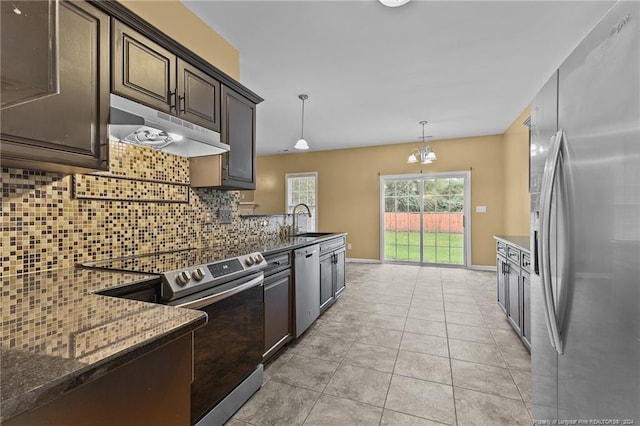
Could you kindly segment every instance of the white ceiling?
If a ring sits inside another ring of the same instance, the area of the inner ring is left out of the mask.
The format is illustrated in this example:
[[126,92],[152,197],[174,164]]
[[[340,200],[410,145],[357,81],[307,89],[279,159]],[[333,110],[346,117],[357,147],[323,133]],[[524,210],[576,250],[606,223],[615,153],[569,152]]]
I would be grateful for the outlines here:
[[387,8],[375,0],[345,1],[184,1],[182,2],[240,51],[240,81],[266,99],[258,106],[257,147],[259,156],[291,151],[300,134],[301,104],[297,94],[309,94],[305,107],[305,137],[313,151],[417,141],[421,133],[420,120],[428,120],[426,133],[440,139],[503,133],[531,100],[546,80],[613,2],[541,1],[413,1],[399,8]]

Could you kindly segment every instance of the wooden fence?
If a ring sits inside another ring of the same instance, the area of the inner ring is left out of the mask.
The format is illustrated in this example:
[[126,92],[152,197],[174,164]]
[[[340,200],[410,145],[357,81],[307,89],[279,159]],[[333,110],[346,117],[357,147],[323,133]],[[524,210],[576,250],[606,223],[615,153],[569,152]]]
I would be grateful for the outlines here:
[[[424,213],[423,222],[424,232],[463,233],[463,213]],[[420,213],[401,213],[385,212],[385,231],[420,232]]]

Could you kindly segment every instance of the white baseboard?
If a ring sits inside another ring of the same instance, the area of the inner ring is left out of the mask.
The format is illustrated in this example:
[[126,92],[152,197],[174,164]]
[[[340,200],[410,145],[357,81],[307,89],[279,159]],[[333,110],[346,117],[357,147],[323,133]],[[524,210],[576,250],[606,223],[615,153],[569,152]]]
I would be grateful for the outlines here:
[[497,272],[497,268],[496,266],[484,265],[473,265],[468,269],[483,271]]
[[[381,260],[373,259],[351,258],[346,258],[346,262],[353,263],[377,264],[382,264]],[[496,266],[486,265],[472,265],[467,269],[483,271],[496,272],[497,268]]]
[[376,259],[371,259],[351,258],[346,258],[346,262],[357,263],[363,263],[378,264],[382,263],[378,260]]

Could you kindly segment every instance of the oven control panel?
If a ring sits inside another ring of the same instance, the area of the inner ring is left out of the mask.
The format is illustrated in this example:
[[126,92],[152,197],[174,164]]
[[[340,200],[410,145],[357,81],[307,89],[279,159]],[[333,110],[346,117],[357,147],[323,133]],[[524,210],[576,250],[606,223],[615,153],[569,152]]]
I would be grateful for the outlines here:
[[166,301],[172,300],[210,288],[244,275],[253,271],[260,270],[268,265],[261,253],[252,253],[250,254],[230,259],[218,261],[200,265],[191,266],[181,270],[171,271],[163,274],[162,293],[162,299]]
[[225,276],[237,272],[245,270],[242,265],[238,259],[233,259],[227,261],[219,262],[209,265],[208,264],[208,269],[214,278]]

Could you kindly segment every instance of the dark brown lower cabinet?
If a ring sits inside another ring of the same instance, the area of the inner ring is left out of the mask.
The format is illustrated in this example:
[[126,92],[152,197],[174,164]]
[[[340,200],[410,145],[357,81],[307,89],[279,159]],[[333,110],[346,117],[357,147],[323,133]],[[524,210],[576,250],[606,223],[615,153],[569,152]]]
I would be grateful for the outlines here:
[[53,426],[84,425],[101,426],[124,425],[190,425],[190,404],[192,369],[192,334],[190,333],[130,362],[95,380],[81,386],[35,409],[4,422],[6,426],[48,425]]
[[333,276],[333,253],[320,256],[320,310],[321,312],[327,309],[334,301]]
[[291,302],[293,286],[291,273],[291,268],[269,276],[264,279],[264,349],[263,362],[272,356],[285,345],[290,341],[293,335],[292,310]]
[[108,170],[109,164],[107,123],[109,111],[109,23],[110,17],[86,2],[71,2],[61,1],[59,8],[59,34],[60,90],[59,94],[1,110],[0,114],[1,132],[0,158],[3,166],[45,170],[67,173],[92,170]]

